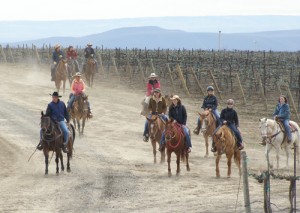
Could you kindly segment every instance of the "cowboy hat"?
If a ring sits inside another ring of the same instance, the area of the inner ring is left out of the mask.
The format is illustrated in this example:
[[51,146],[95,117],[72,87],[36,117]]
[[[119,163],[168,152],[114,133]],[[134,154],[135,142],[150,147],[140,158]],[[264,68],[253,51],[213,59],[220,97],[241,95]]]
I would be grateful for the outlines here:
[[92,46],[93,44],[89,42],[88,44],[87,42],[87,46]]
[[178,99],[176,100],[181,100],[178,95],[174,95],[169,99],[173,100]]
[[53,92],[53,94],[49,94],[49,95],[57,97],[63,97],[59,95],[58,92],[54,91],[56,92]]
[[160,93],[161,92],[160,88],[156,88],[152,91],[155,92]]
[[53,47],[56,49],[62,46],[59,44],[57,44]]
[[151,73],[149,77],[149,78],[153,78],[158,77],[155,73]]
[[81,74],[82,73],[78,72],[72,77],[81,77]]

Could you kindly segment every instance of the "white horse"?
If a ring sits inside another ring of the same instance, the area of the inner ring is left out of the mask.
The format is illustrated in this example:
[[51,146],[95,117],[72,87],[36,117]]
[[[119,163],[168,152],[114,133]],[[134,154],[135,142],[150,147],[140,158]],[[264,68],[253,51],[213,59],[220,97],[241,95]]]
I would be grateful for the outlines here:
[[286,160],[286,168],[288,168],[288,164],[291,146],[295,143],[296,147],[298,164],[299,164],[299,149],[300,133],[300,129],[297,123],[293,121],[290,121],[290,124],[297,130],[292,132],[292,138],[291,143],[287,144],[287,139],[284,140],[286,141],[282,144],[284,136],[283,132],[281,131],[280,127],[275,120],[264,118],[263,118],[259,120],[260,122],[259,126],[260,128],[262,138],[266,143],[266,149],[265,154],[268,161],[268,155],[272,148],[273,146],[276,150],[277,166],[277,171],[279,168],[279,154],[281,146],[281,143],[284,148],[286,153],[287,162]]

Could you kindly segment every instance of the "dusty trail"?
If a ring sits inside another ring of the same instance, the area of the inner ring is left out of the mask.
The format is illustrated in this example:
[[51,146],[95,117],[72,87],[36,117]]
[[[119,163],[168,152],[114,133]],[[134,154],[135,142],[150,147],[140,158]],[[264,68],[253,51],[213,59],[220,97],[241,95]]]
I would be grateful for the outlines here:
[[[193,150],[190,156],[190,163],[191,171],[187,172],[183,164],[181,168],[181,173],[179,177],[175,177],[175,157],[173,156],[172,163],[173,177],[167,178],[167,164],[153,164],[152,149],[150,143],[143,143],[141,137],[144,121],[139,115],[140,101],[143,96],[143,91],[135,91],[124,86],[97,79],[94,87],[87,90],[95,118],[87,121],[84,136],[76,136],[74,156],[71,162],[71,173],[63,172],[56,176],[55,171],[55,163],[53,157],[49,169],[49,176],[44,176],[44,158],[42,152],[37,152],[28,163],[28,158],[34,150],[38,142],[40,111],[45,109],[47,104],[52,98],[48,95],[54,91],[54,83],[49,81],[50,76],[48,67],[41,68],[27,66],[8,66],[0,65],[0,78],[4,80],[0,86],[2,99],[0,105],[0,212],[188,212],[234,212],[238,189],[239,180],[237,168],[234,164],[231,179],[226,178],[227,167],[224,156],[221,160],[221,179],[216,179],[214,157],[204,158],[204,139],[200,136],[193,136]],[[245,141],[249,141],[247,149],[248,155],[252,155],[250,165],[258,169],[264,168],[264,159],[263,148],[255,144],[259,139],[256,120],[251,120],[240,124],[246,128],[243,132]],[[196,120],[196,112],[197,104],[190,100],[183,100],[189,111],[188,125],[192,128]],[[257,199],[262,198],[261,185],[250,178],[251,191]],[[237,212],[244,212],[242,191],[239,192]],[[257,212],[261,212],[261,204],[257,204],[251,209]],[[69,88],[61,99],[67,103]]]

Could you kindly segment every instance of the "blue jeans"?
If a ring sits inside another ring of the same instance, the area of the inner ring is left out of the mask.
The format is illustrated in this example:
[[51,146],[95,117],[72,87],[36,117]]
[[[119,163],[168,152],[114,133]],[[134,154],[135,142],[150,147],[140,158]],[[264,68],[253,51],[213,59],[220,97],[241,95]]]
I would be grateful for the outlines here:
[[[187,127],[182,125],[183,130],[185,135],[186,141],[186,146],[190,148],[191,146],[192,148],[191,140],[188,128]],[[162,137],[160,143],[162,145],[166,144],[165,143],[165,130],[162,135]]]
[[65,122],[63,121],[59,121],[61,122],[58,122],[61,129],[62,129],[64,138],[64,145],[67,145],[68,143],[69,131],[67,126]]
[[289,120],[287,119],[283,120],[282,121],[282,122],[284,126],[287,136],[288,140],[291,140],[292,139],[291,130],[289,126]]
[[233,124],[227,124],[227,125],[234,133],[237,139],[237,143],[240,144],[242,144],[242,138],[240,133],[236,126]]
[[221,124],[220,119],[220,114],[217,109],[213,110],[212,109],[212,113],[215,115],[216,119],[216,125],[219,126]]
[[[143,136],[148,136],[149,135],[148,120],[146,119],[144,127],[144,131]],[[167,121],[168,117],[165,115],[158,115],[165,121]],[[149,120],[151,118],[151,114],[149,114],[148,116]]]
[[[71,108],[75,100],[75,96],[76,97],[72,92],[70,95],[70,98],[67,104],[67,108]],[[86,101],[88,106],[88,110],[90,113],[90,105],[89,101]]]

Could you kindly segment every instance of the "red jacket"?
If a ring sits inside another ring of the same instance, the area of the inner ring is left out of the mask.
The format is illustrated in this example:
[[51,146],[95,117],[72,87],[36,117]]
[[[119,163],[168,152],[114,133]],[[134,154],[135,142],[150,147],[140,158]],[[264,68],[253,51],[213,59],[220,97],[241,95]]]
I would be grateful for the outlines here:
[[67,59],[71,59],[70,58],[77,60],[78,55],[76,51],[74,50],[70,50],[72,51],[67,51]]
[[150,96],[153,92],[154,89],[159,88],[160,88],[160,81],[155,79],[156,80],[149,80],[147,84],[147,89],[146,96]]

